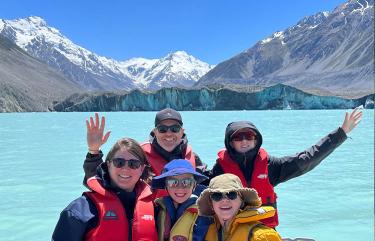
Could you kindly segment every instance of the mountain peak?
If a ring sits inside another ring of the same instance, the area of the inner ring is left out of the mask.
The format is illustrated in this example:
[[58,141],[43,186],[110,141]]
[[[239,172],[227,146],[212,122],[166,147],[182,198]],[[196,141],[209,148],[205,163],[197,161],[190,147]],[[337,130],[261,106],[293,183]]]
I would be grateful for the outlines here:
[[182,50],[179,50],[173,53],[171,53],[171,55],[182,56],[190,56],[187,52]]
[[29,44],[37,39],[49,39],[47,40],[56,44],[60,43],[60,40],[64,40],[66,39],[57,29],[48,26],[46,22],[43,18],[36,16],[30,16],[30,17],[11,20],[7,20],[3,21],[4,23],[2,27],[2,34],[10,39],[14,40],[15,43],[22,48],[27,51],[26,49]]
[[341,95],[351,91],[359,93],[367,93],[373,89],[374,69],[374,63],[373,50],[374,46],[373,29],[373,21],[374,17],[373,8],[373,0],[351,0],[338,6],[331,13],[322,12],[303,18],[295,25],[290,27],[283,31],[275,32],[267,38],[258,42],[252,47],[226,61],[219,64],[200,79],[196,86],[201,86],[217,84],[238,84],[242,85],[267,86],[278,83],[283,83],[309,91],[327,91]]
[[314,27],[325,21],[329,15],[329,12],[327,11],[323,11],[325,12],[319,12],[316,14],[309,16],[305,17],[296,24],[299,26],[307,26]]
[[168,54],[164,59],[166,60],[173,61],[171,60],[176,60],[180,59],[189,60],[194,57],[188,54],[187,52],[179,50],[180,51],[173,52]]
[[22,19],[0,21],[0,28],[1,34],[8,38],[34,57],[39,59],[62,72],[77,83],[90,89],[103,89],[107,90],[118,89],[129,89],[137,87],[156,89],[166,86],[190,86],[213,67],[197,59],[186,52],[182,50],[170,53],[165,57],[157,59],[134,58],[120,62],[115,60],[100,56],[75,44],[56,29],[47,25],[45,20],[37,16],[30,16],[30,17]]
[[46,27],[44,26],[48,26],[47,25],[46,21],[42,18],[38,16],[31,16],[26,19],[26,20],[34,25]]

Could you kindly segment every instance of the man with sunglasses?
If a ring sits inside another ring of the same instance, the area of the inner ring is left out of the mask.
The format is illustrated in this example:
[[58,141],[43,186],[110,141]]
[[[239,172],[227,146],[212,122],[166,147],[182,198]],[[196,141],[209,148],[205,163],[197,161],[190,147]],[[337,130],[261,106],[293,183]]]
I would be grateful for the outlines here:
[[[228,124],[225,134],[225,148],[219,151],[216,163],[208,175],[212,178],[224,173],[231,173],[237,175],[240,179],[244,187],[250,187],[256,189],[262,201],[262,205],[266,205],[276,207],[276,193],[273,191],[275,186],[292,178],[297,177],[311,170],[315,167],[326,157],[347,139],[347,135],[360,121],[362,117],[362,112],[358,107],[349,114],[347,112],[342,126],[332,132],[323,138],[316,144],[299,153],[290,156],[278,157],[271,156],[261,147],[263,140],[261,134],[254,124],[248,121],[239,121]],[[264,224],[273,228],[278,225],[278,216],[276,211],[276,216],[262,220]]]
[[165,165],[172,160],[177,159],[187,159],[192,165],[200,171],[203,165],[199,158],[193,151],[191,147],[188,143],[187,137],[184,131],[182,119],[180,113],[175,110],[170,108],[166,108],[158,112],[155,117],[155,127],[151,132],[149,141],[142,144],[142,146],[147,156],[151,166],[156,175],[160,175]]
[[[169,161],[176,159],[184,159],[189,160],[192,165],[200,172],[203,172],[206,166],[202,163],[197,154],[194,153],[191,147],[188,143],[187,137],[184,131],[181,114],[175,110],[170,108],[166,108],[158,112],[155,117],[155,128],[151,131],[149,140],[141,145],[146,154],[147,158],[152,170],[155,175],[160,175],[163,168]],[[87,179],[96,174],[96,168],[101,164],[103,155],[100,148],[107,140],[111,132],[104,133],[105,123],[105,119],[103,116],[100,122],[98,113],[95,113],[95,120],[91,116],[89,121],[86,121],[87,129],[87,140],[89,152],[86,157],[84,164],[85,177],[84,182],[85,184]],[[166,193],[162,191],[157,194],[159,196],[166,195]]]

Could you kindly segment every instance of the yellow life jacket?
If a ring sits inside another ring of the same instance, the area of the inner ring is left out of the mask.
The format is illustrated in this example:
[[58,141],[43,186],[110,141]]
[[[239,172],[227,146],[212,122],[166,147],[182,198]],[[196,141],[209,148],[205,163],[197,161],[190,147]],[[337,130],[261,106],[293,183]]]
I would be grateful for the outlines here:
[[[193,230],[195,222],[198,216],[198,210],[197,205],[193,204],[186,209],[180,217],[171,228],[169,237],[170,241],[177,240],[191,241],[193,236]],[[160,208],[157,218],[157,222],[158,238],[159,241],[164,241],[164,233],[166,232],[165,228],[167,216],[167,209],[165,204],[162,198],[155,199],[155,202]]]
[[179,218],[173,226],[170,235],[170,241],[180,240],[191,241],[193,240],[193,231],[194,225],[198,216],[198,210],[197,205],[194,204],[187,208],[180,218]]
[[[259,241],[280,241],[282,240],[279,234],[273,229],[266,226],[258,220],[271,217],[275,214],[275,208],[268,206],[264,206],[254,209],[250,209],[240,210],[229,225],[228,231],[222,233],[222,241],[240,241],[244,240]],[[215,220],[215,223],[211,224],[205,237],[205,241],[218,241],[218,234],[220,226],[218,220]]]

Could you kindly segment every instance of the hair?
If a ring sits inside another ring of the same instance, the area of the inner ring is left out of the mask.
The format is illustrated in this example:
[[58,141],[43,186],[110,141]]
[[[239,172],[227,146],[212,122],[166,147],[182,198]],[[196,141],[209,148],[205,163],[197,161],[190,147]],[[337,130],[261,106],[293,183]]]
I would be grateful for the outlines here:
[[114,156],[119,150],[124,149],[139,159],[144,166],[145,164],[145,168],[140,178],[145,181],[149,180],[151,176],[151,169],[146,156],[142,148],[139,144],[138,142],[131,138],[122,138],[115,143],[110,150],[107,155],[105,161],[108,164],[112,160]]

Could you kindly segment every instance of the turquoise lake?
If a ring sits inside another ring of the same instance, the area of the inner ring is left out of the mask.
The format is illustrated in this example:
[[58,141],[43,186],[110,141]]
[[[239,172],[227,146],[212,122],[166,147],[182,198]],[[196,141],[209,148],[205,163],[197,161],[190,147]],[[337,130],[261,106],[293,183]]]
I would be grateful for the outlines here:
[[[80,196],[85,189],[82,184],[83,174],[82,164],[87,150],[85,121],[92,113],[3,113],[0,116],[0,152],[2,156],[0,163],[0,240],[17,241],[45,241],[50,239],[61,210],[65,208],[72,200]],[[350,133],[350,137],[315,169],[304,175],[281,184],[275,188],[278,194],[278,203],[280,223],[278,230],[282,236],[291,238],[302,237],[312,238],[318,241],[370,241],[374,239],[374,110],[364,110],[364,117],[359,126]],[[288,111],[226,111],[204,112],[181,112],[183,118],[185,131],[191,144],[202,160],[212,166],[216,159],[216,153],[224,144],[224,131],[227,124],[232,121],[243,120],[251,120],[263,134],[263,146],[272,156],[292,155],[316,143],[324,136],[342,124],[346,110],[290,110]],[[113,112],[104,114],[107,118],[107,129],[112,131],[111,137],[102,150],[106,153],[114,141],[125,136],[131,137],[141,142],[147,139],[149,132],[153,127],[155,112]]]

